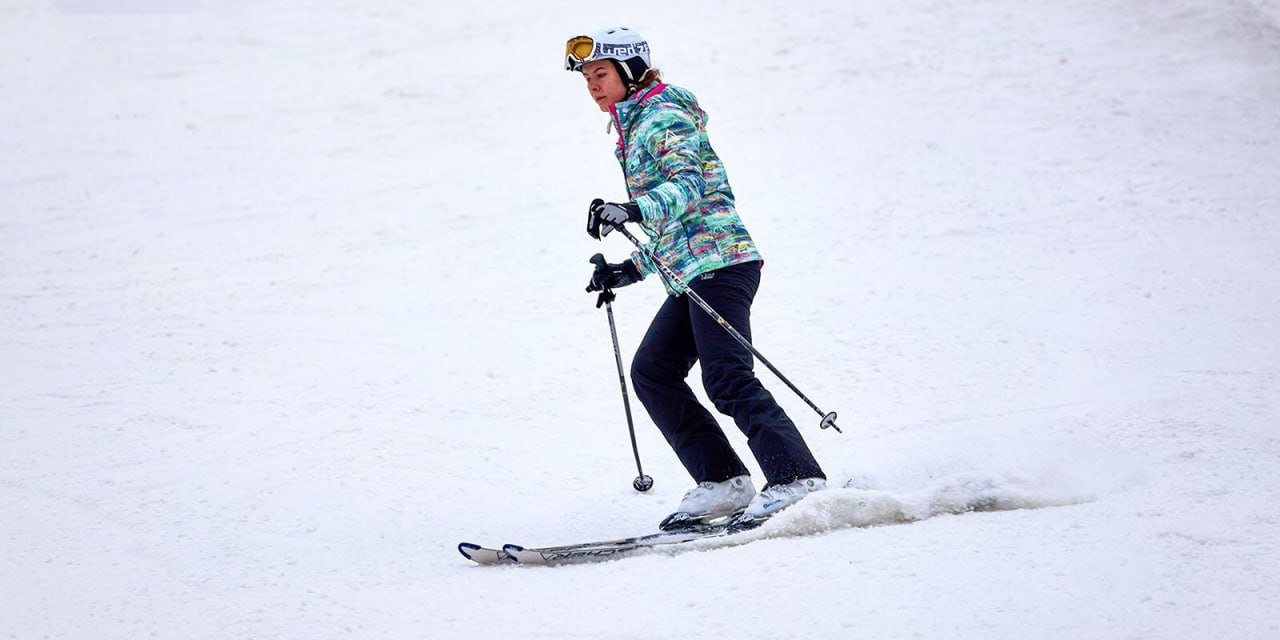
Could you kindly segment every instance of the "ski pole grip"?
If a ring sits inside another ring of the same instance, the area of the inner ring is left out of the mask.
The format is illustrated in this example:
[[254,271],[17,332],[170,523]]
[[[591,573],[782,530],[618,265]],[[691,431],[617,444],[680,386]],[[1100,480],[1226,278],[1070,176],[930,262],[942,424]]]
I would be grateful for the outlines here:
[[[602,288],[598,297],[596,307],[597,309],[604,305],[612,302],[616,297],[614,293],[608,288]],[[597,253],[590,258],[590,262],[594,264],[599,268],[607,268],[607,261],[601,253]],[[592,290],[589,287],[588,291]]]

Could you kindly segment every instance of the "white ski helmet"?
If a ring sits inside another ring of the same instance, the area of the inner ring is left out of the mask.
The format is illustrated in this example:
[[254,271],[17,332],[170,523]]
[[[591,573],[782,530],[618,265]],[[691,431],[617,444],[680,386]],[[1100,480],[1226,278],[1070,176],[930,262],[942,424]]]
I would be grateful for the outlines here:
[[600,30],[593,33],[572,38],[566,42],[565,70],[580,72],[585,63],[597,60],[610,59],[615,61],[625,83],[630,86],[638,83],[651,66],[648,43],[640,34],[626,27],[619,26]]

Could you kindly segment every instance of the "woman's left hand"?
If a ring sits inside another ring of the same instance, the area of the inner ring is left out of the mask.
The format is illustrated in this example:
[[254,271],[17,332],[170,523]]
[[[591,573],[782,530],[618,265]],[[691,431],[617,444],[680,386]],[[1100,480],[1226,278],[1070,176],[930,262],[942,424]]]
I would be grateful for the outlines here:
[[598,198],[593,200],[589,208],[587,231],[591,237],[598,240],[607,235],[616,227],[620,228],[625,222],[639,222],[643,219],[639,206],[632,202],[622,203],[607,203]]

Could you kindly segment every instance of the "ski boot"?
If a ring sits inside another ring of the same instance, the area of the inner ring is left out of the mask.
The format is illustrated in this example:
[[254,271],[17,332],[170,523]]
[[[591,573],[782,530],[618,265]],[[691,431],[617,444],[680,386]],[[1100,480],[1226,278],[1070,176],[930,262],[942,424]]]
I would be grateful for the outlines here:
[[671,514],[660,523],[659,528],[664,531],[691,529],[719,518],[740,514],[751,502],[756,493],[754,486],[749,476],[743,475],[720,482],[702,482],[685,494],[675,513]]
[[782,510],[798,502],[811,492],[822,490],[826,487],[826,480],[822,478],[802,478],[786,484],[770,485],[755,495],[742,513],[735,517],[734,524],[741,527],[749,527],[762,522]]

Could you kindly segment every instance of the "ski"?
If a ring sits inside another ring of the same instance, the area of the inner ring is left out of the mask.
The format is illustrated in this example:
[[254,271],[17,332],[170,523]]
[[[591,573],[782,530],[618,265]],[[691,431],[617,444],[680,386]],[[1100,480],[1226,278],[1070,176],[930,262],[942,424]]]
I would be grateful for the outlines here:
[[667,531],[644,535],[603,541],[554,546],[528,548],[514,544],[506,544],[501,550],[489,549],[468,543],[459,544],[459,549],[464,557],[481,564],[515,563],[529,565],[557,565],[582,563],[606,560],[626,555],[637,555],[663,547],[671,547],[705,539],[729,536],[759,526],[763,520],[745,522],[729,520],[724,522],[698,525],[677,531]]
[[485,565],[496,564],[514,564],[515,560],[508,555],[504,550],[488,548],[468,542],[463,542],[458,545],[458,549],[461,554],[468,559],[479,564]]

